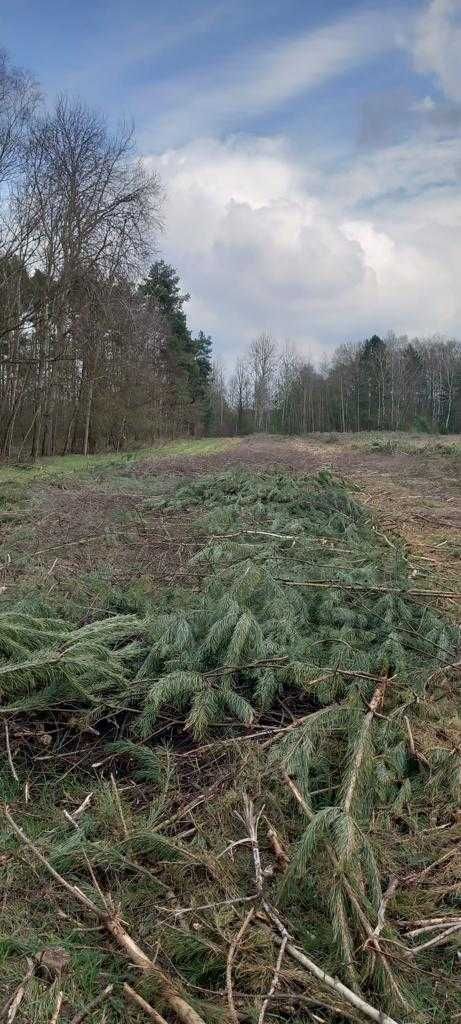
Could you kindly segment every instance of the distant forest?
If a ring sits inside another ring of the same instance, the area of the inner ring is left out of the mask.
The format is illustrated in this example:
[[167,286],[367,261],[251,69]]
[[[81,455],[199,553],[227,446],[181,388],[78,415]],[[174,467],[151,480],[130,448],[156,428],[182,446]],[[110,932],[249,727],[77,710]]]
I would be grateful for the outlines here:
[[390,334],[384,339],[376,335],[358,343],[340,345],[330,358],[317,369],[289,347],[279,348],[268,333],[262,333],[250,346],[246,357],[238,361],[227,385],[223,373],[215,368],[213,374],[214,399],[212,423],[224,433],[232,432],[269,431],[287,434],[302,434],[315,431],[410,430],[421,432],[456,433],[461,430],[461,346],[459,342],[438,337],[408,339]]
[[35,82],[0,55],[0,456],[33,459],[44,456],[148,444],[158,438],[186,435],[246,433],[256,431],[295,433],[381,429],[456,432],[461,431],[461,345],[443,338],[415,339],[373,336],[357,345],[342,345],[323,366],[315,367],[287,347],[279,348],[268,333],[259,334],[228,377],[212,359],[212,340],[203,330],[193,335],[185,312],[188,295],[182,292],[178,272],[158,256],[162,192],[160,180],[136,156],[131,128],[111,132],[103,120],[77,101],[60,98],[53,109],[45,111]]

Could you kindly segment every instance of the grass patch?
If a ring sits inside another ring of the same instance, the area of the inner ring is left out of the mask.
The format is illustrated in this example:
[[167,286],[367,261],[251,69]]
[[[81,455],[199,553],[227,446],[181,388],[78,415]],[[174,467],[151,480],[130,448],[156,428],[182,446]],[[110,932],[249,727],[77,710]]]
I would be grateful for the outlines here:
[[[254,807],[266,899],[286,924],[296,946],[376,1007],[412,1024],[442,1023],[461,1009],[455,974],[459,933],[433,949],[413,951],[428,936],[412,937],[413,921],[431,917],[459,918],[459,722],[455,671],[443,667],[458,657],[459,634],[437,596],[418,598],[403,547],[382,540],[369,513],[341,481],[324,472],[315,476],[235,471],[199,478],[144,501],[143,532],[152,512],[168,547],[195,542],[183,555],[184,574],[149,594],[147,573],[130,589],[114,587],[112,572],[77,579],[100,593],[103,607],[81,608],[73,599],[24,579],[23,596],[0,611],[0,726],[11,747],[0,773],[1,796],[49,864],[100,906],[103,897],[124,926],[207,1023],[227,1020],[226,969],[230,946],[257,891],[249,832]],[[57,988],[64,992],[63,1021],[113,982],[112,1000],[94,1013],[95,1024],[140,1019],[123,998],[122,980],[134,985],[170,1021],[171,1009],[157,974],[140,981],[131,962],[99,926],[23,848],[3,815],[0,824],[0,880],[7,897],[0,907],[0,995],[7,999],[26,970],[27,957],[36,957],[34,975],[23,999],[23,1020],[49,1024]],[[273,922],[258,899],[258,910],[236,955],[232,974],[239,1014],[256,1020],[271,982],[279,948]],[[268,1017],[305,1020],[306,1010],[327,1022],[363,1018],[346,1002],[285,956],[282,979]],[[40,973],[39,956],[48,949],[64,948],[69,962],[59,978]],[[387,906],[378,950],[369,950],[367,928],[375,929],[384,892],[394,878],[398,880]],[[119,526],[126,531],[137,508],[124,510]],[[290,779],[307,810],[294,799]]]
[[417,435],[401,435],[393,433],[392,435],[380,434],[366,435],[355,435],[351,443],[351,447],[360,451],[381,454],[401,454],[428,457],[436,456],[449,457],[461,457],[461,443],[457,441],[445,441],[434,437],[429,440],[425,436]]
[[91,455],[86,457],[82,455],[70,455],[45,458],[32,465],[26,464],[22,466],[6,465],[0,466],[0,484],[11,483],[51,482],[62,477],[76,476],[81,479],[105,473],[112,474],[115,470],[129,467],[133,464],[147,458],[156,459],[179,456],[183,457],[202,456],[224,451],[236,443],[233,438],[206,438],[194,440],[178,440],[147,448],[129,452]]

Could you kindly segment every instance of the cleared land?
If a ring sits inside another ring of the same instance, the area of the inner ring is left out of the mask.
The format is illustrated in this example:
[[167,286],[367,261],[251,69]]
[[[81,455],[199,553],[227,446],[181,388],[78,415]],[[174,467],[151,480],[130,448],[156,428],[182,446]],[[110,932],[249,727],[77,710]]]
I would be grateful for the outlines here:
[[34,468],[0,468],[2,547],[1,582],[10,597],[22,589],[50,592],[60,588],[82,591],[82,602],[120,583],[151,591],[157,581],[163,583],[177,571],[184,572],[195,529],[169,511],[167,526],[164,514],[156,512],[157,498],[172,492],[184,480],[241,466],[256,472],[280,467],[293,472],[315,473],[327,467],[359,488],[360,500],[371,507],[384,530],[394,531],[408,542],[416,571],[430,578],[436,572],[455,582],[459,572],[461,553],[461,441],[458,437],[432,438],[407,435],[326,435],[292,439],[272,437],[175,442],[147,452],[85,458],[77,456],[45,460]]
[[306,439],[262,437],[173,443],[148,452],[46,461],[38,467],[1,469],[0,725],[5,756],[0,775],[4,807],[0,828],[0,1005],[5,1019],[31,1022],[76,1021],[78,1012],[100,997],[87,1019],[97,1023],[147,1019],[147,1012],[122,985],[126,983],[169,1021],[249,1020],[446,1022],[461,1014],[458,966],[461,932],[459,641],[461,530],[461,440],[389,435],[319,435]]

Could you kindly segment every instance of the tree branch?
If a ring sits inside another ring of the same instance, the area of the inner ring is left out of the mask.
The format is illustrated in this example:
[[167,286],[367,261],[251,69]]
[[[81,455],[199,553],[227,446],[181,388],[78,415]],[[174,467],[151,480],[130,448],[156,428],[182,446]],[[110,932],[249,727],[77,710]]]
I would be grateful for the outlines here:
[[160,970],[129,934],[116,917],[110,915],[101,909],[76,886],[71,885],[63,876],[58,873],[17,824],[11,814],[8,807],[4,805],[3,812],[13,831],[21,841],[43,865],[51,876],[67,891],[90,912],[98,917],[102,924],[139,970],[145,973],[155,971],[160,980],[162,996],[170,1007],[180,1018],[184,1024],[206,1024],[200,1016],[175,990],[171,981],[165,973]]

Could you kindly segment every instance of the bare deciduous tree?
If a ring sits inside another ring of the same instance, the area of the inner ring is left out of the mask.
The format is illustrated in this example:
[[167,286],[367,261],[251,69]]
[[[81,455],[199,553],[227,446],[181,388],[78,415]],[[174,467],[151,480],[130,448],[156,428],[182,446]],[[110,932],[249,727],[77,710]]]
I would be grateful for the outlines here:
[[134,158],[132,130],[124,128],[112,135],[103,120],[79,103],[60,98],[53,112],[35,120],[30,132],[27,153],[25,192],[32,208],[37,266],[40,270],[40,284],[36,307],[35,349],[33,356],[37,366],[32,451],[33,456],[54,450],[55,423],[62,370],[69,361],[77,361],[77,394],[71,406],[72,432],[75,443],[79,435],[84,454],[88,451],[95,388],[113,297],[121,280],[142,270],[152,249],[153,234],[159,229],[160,184],[157,177]]
[[290,433],[332,430],[344,431],[417,429],[431,431],[456,432],[461,429],[461,343],[438,336],[412,340],[389,333],[385,340],[375,336],[361,343],[342,345],[317,368],[285,347],[277,361],[275,344],[266,333],[250,346],[248,361],[240,359],[230,380],[229,395],[237,431],[242,433],[242,396],[251,384],[253,398],[250,423],[247,415],[244,429],[273,430]]
[[254,420],[256,430],[268,430],[270,417],[276,349],[274,341],[267,332],[263,332],[250,344],[249,359],[253,386]]

